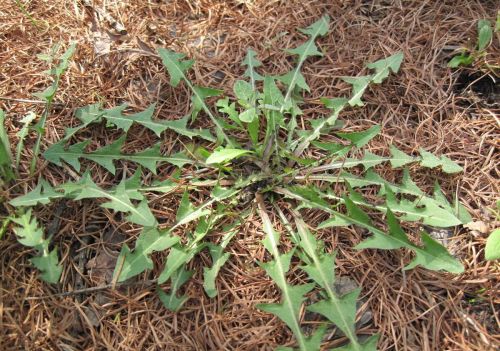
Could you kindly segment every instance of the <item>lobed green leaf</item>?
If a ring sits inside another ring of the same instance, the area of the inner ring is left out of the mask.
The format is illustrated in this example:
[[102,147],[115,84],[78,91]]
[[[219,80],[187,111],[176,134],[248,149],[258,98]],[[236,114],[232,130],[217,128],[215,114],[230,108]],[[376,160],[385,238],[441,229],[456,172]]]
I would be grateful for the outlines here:
[[117,278],[116,282],[121,282],[131,278],[145,271],[153,268],[153,263],[150,257],[150,254],[156,251],[163,251],[169,248],[179,242],[179,237],[171,236],[170,231],[159,231],[155,228],[144,228],[136,242],[134,251],[132,253],[127,245],[123,245],[118,259],[114,274]]
[[82,158],[88,159],[97,163],[113,174],[116,170],[114,165],[114,161],[119,160],[125,160],[137,163],[148,169],[155,175],[158,162],[168,162],[177,166],[182,166],[188,163],[193,163],[182,153],[175,154],[170,157],[166,157],[161,155],[159,143],[150,148],[134,154],[125,154],[121,152],[127,135],[123,135],[114,142],[92,152],[85,152],[84,150],[90,142],[89,140],[70,145],[66,150],[65,147],[65,141],[63,140],[50,146],[43,154],[44,158],[61,167],[63,161],[71,165],[75,170],[80,171],[81,165],[79,159]]
[[403,60],[404,56],[402,52],[398,52],[388,57],[366,65],[367,68],[375,70],[375,74],[372,77],[372,82],[376,84],[382,83],[389,75],[391,71],[394,73],[398,73],[401,64]]
[[62,267],[59,263],[56,249],[50,251],[49,248],[50,239],[45,239],[43,233],[43,228],[40,227],[36,218],[32,217],[31,209],[23,214],[11,218],[11,221],[18,225],[13,227],[13,230],[19,242],[23,245],[36,249],[41,254],[30,259],[30,261],[40,272],[41,279],[49,283],[54,284],[58,282],[62,272]]
[[417,265],[421,265],[428,269],[435,270],[445,270],[451,273],[459,273],[463,272],[463,267],[461,263],[450,255],[443,246],[436,242],[426,234],[423,235],[424,242],[424,246],[420,247],[410,242],[406,237],[393,213],[388,208],[387,213],[387,218],[389,225],[389,233],[387,234],[373,225],[369,216],[348,197],[344,197],[344,203],[347,209],[347,215],[332,209],[330,205],[319,196],[313,189],[300,187],[291,187],[287,189],[279,188],[277,192],[303,202],[307,206],[320,209],[352,224],[357,225],[366,229],[374,235],[357,245],[356,249],[370,248],[387,249],[396,249],[404,247],[411,249],[416,253],[416,257],[414,261],[408,265],[405,269],[412,268]]
[[185,295],[180,297],[177,296],[177,292],[190,278],[193,275],[194,271],[187,271],[184,265],[181,265],[172,275],[170,291],[169,293],[166,293],[159,288],[157,290],[160,299],[164,306],[171,311],[176,312],[182,307],[189,298],[189,297]]

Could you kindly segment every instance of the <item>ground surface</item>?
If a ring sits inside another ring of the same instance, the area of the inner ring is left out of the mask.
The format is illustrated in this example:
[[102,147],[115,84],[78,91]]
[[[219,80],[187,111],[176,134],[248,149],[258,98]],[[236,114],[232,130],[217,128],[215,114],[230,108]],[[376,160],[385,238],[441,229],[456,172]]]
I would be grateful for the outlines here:
[[[232,82],[244,72],[240,64],[248,47],[254,48],[268,73],[282,73],[293,64],[282,51],[303,40],[295,31],[327,13],[333,19],[329,36],[318,41],[326,57],[308,61],[303,72],[312,90],[307,111],[314,114],[316,98],[340,96],[349,90],[338,77],[359,74],[364,64],[402,49],[405,57],[400,73],[369,91],[365,108],[346,111],[342,117],[348,128],[368,127],[378,122],[383,127],[382,136],[369,145],[374,151],[386,151],[389,142],[409,153],[422,147],[439,154],[446,154],[464,167],[464,174],[448,178],[437,172],[415,171],[419,184],[429,191],[437,179],[450,199],[456,193],[477,221],[496,226],[490,211],[498,197],[499,88],[490,83],[486,92],[474,88],[445,66],[453,53],[446,48],[471,43],[477,19],[495,17],[495,1],[250,1],[95,1],[95,8],[103,8],[123,25],[128,34],[118,36],[117,29],[82,5],[86,1],[23,1],[38,27],[12,2],[3,0],[0,4],[0,107],[7,111],[9,134],[14,141],[23,115],[30,110],[40,113],[43,106],[12,99],[32,99],[31,93],[44,89],[48,82],[41,72],[47,68],[35,55],[46,52],[56,42],[78,41],[78,50],[57,94],[55,106],[50,116],[43,148],[60,139],[66,126],[75,125],[74,109],[100,100],[109,108],[125,101],[136,111],[158,101],[157,118],[174,120],[188,112],[188,96],[184,88],[172,89],[159,59],[155,55],[155,47],[170,47],[197,59],[195,79],[203,85],[220,88],[231,94]],[[37,208],[36,212],[60,249],[64,271],[59,285],[53,287],[39,281],[28,261],[29,251],[18,244],[10,231],[0,242],[0,350],[268,350],[293,341],[291,334],[277,319],[254,308],[255,303],[277,299],[276,289],[254,262],[264,254],[259,243],[262,234],[257,219],[250,219],[229,249],[232,255],[218,278],[219,297],[210,300],[203,292],[201,272],[209,257],[202,256],[191,265],[199,273],[185,286],[191,299],[177,315],[166,310],[146,280],[158,273],[157,269],[130,286],[70,296],[51,296],[58,293],[97,286],[109,281],[117,252],[125,239],[131,243],[139,232],[91,202],[67,202]],[[403,273],[402,266],[409,258],[407,253],[352,250],[357,239],[344,229],[323,232],[322,238],[338,250],[338,274],[354,280],[363,287],[361,315],[368,315],[360,333],[380,332],[379,350],[489,350],[500,343],[498,308],[499,266],[484,261],[485,234],[454,227],[449,248],[466,265],[466,273],[454,276],[418,269]],[[21,164],[21,179],[1,195],[9,199],[33,188],[40,174],[55,185],[74,176],[69,168],[58,168],[40,159],[36,176],[27,176],[34,138],[31,134]],[[154,199],[155,214],[167,220],[174,215],[179,196]],[[81,138],[91,138],[96,148],[114,136],[104,128],[92,128]],[[130,147],[150,146],[155,137],[138,128]],[[88,162],[98,184],[113,184],[115,178]],[[163,137],[167,153],[177,137],[168,133]],[[488,57],[499,62],[498,37]],[[398,173],[387,169],[386,176],[396,178]],[[333,337],[331,347],[343,340]],[[160,174],[167,175],[173,170],[167,167]]]

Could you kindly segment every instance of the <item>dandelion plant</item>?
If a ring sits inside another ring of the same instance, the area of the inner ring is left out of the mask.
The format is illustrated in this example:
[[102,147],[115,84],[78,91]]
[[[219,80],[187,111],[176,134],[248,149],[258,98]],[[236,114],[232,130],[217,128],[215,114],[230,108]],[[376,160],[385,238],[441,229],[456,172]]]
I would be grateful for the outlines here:
[[[375,350],[378,336],[361,337],[356,330],[356,305],[361,289],[342,295],[335,290],[336,250],[329,250],[315,234],[327,228],[354,226],[366,229],[371,235],[356,245],[355,249],[410,250],[414,256],[404,269],[424,268],[459,273],[463,271],[463,265],[425,232],[420,233],[421,245],[406,235],[400,222],[417,222],[436,227],[451,227],[470,221],[470,216],[455,198],[452,203],[436,183],[433,193],[423,192],[412,179],[411,170],[416,167],[431,168],[446,174],[460,173],[463,169],[447,156],[433,154],[424,149],[410,155],[390,144],[387,154],[376,154],[363,150],[382,129],[377,125],[358,132],[342,132],[341,111],[364,106],[364,93],[398,73],[403,60],[403,53],[397,52],[366,65],[362,76],[340,78],[353,89],[348,96],[319,97],[325,112],[322,117],[303,116],[304,95],[311,92],[301,67],[322,57],[325,51],[318,44],[329,31],[329,18],[325,16],[299,32],[305,37],[303,44],[286,51],[297,61],[294,69],[277,76],[266,74],[256,52],[250,49],[242,63],[245,68],[243,78],[235,81],[232,94],[225,96],[222,91],[200,85],[190,79],[194,62],[183,54],[161,47],[158,52],[173,88],[183,84],[190,90],[190,114],[172,122],[154,118],[155,104],[139,113],[128,113],[126,105],[104,110],[99,104],[78,109],[76,116],[81,123],[75,127],[67,128],[64,136],[43,153],[45,159],[56,166],[66,164],[82,175],[80,180],[53,185],[42,178],[32,191],[12,200],[10,204],[17,207],[31,207],[65,198],[75,201],[100,198],[101,207],[125,214],[124,220],[143,228],[134,245],[123,245],[114,273],[115,282],[123,282],[154,268],[153,252],[166,252],[165,263],[157,279],[159,298],[169,310],[178,311],[190,300],[183,288],[193,274],[190,262],[206,249],[212,262],[203,269],[204,289],[209,298],[217,296],[217,275],[231,258],[228,249],[241,231],[241,225],[251,213],[261,220],[262,245],[270,256],[259,264],[282,294],[278,302],[258,304],[257,309],[277,316],[292,332],[295,338],[286,349],[319,350],[328,324],[333,324],[346,336],[348,343],[336,350]],[[170,156],[160,152],[161,141],[137,153],[122,153],[129,129],[134,123],[159,136],[173,132],[186,139]],[[137,165],[135,173],[107,189],[97,185],[82,164],[82,160],[93,162],[115,175],[118,160]],[[79,132],[101,121],[123,133],[116,140],[93,151],[89,151],[90,140],[78,141]],[[174,221],[160,224],[147,203],[152,192],[179,196],[180,201]],[[310,334],[301,326],[304,309],[323,317],[323,324]],[[304,208],[324,212],[328,218],[315,227],[305,223]],[[396,181],[385,180],[379,172],[381,165],[401,170],[402,178]],[[179,168],[172,179],[160,181],[153,176],[166,164]],[[304,272],[303,281],[291,283],[288,272],[294,267]],[[193,201],[192,193],[207,188],[211,189],[205,202]],[[205,129],[194,127],[203,118],[214,127]],[[311,304],[308,296],[313,291],[319,292],[320,300]],[[148,172],[152,181],[142,182],[142,172]],[[297,122],[298,116],[307,123],[305,129]],[[283,250],[285,242],[291,249]]]

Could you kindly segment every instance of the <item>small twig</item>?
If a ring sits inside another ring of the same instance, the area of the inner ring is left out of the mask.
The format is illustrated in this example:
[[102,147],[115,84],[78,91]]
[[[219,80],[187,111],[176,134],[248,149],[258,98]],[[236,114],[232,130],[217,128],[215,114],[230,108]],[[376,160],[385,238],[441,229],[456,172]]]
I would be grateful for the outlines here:
[[490,346],[491,344],[485,334],[480,324],[477,323],[473,318],[469,317],[466,313],[462,312],[459,313],[461,314],[463,319],[465,320],[478,332],[481,339],[486,346]]
[[120,254],[119,261],[118,263],[117,261],[115,273],[112,280],[111,285],[112,289],[115,289],[116,286],[125,262],[125,256],[122,257]]
[[132,285],[130,286],[143,284],[149,286],[157,283],[157,279],[151,280],[131,282],[129,281],[114,284],[112,283],[100,286],[93,287],[80,289],[72,291],[59,293],[43,296],[37,296],[27,297],[26,300],[41,300],[54,297],[64,297],[83,294],[87,294],[92,293],[98,291],[106,290],[113,287],[114,285],[119,286]]
[[[26,99],[12,98],[8,97],[0,96],[0,100],[9,101],[19,102],[23,103],[42,104],[46,104],[46,102],[45,101],[37,100]],[[55,105],[62,106],[65,104],[59,103],[54,103],[51,105]]]

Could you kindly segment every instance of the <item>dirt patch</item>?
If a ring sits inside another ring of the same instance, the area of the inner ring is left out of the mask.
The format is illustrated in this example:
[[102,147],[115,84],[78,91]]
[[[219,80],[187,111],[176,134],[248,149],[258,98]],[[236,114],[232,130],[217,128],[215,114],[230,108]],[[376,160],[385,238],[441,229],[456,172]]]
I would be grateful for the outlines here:
[[465,69],[459,71],[454,87],[454,92],[462,96],[471,103],[478,102],[482,103],[486,107],[490,106],[498,108],[500,105],[500,77],[491,72],[485,73],[479,72],[472,70]]

